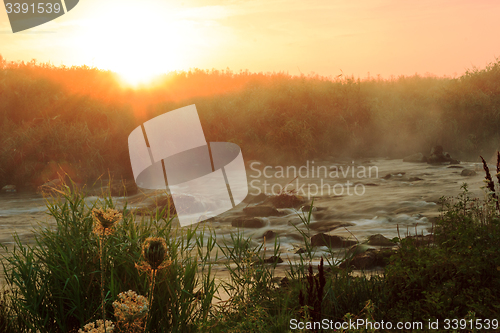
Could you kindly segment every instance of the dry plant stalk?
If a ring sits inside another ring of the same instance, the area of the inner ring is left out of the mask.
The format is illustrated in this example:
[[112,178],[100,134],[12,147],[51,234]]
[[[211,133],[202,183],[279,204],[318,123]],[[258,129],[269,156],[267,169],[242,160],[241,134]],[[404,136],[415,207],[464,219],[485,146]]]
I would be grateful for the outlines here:
[[[171,264],[171,261],[165,260],[168,251],[166,242],[163,238],[153,237],[148,237],[145,241],[142,247],[142,254],[145,261],[140,264],[136,264],[136,268],[141,271],[145,271],[150,274],[151,278],[149,297],[148,303],[151,310],[152,308],[153,296],[155,284],[155,280],[157,271],[168,268]],[[144,328],[144,333],[147,330],[150,318],[150,311],[148,311]]]
[[[489,170],[488,166],[486,162],[482,156],[480,156],[481,159],[483,163],[483,170],[484,168],[486,174],[485,179],[486,179],[487,187],[490,191],[492,194],[492,196],[496,203],[496,207],[497,211],[500,210],[500,205],[498,201],[498,198],[495,191],[495,186],[490,173]],[[497,158],[497,169],[498,171],[500,161]],[[497,172],[497,176],[498,178],[498,174]]]
[[101,276],[101,287],[102,309],[102,313],[103,321],[105,321],[105,300],[104,296],[105,274],[105,264],[104,260],[105,252],[105,246],[106,236],[110,235],[114,231],[114,227],[118,221],[122,218],[122,214],[120,214],[117,210],[108,208],[105,212],[102,208],[93,208],[92,214],[94,221],[94,228],[93,232],[99,237],[99,252],[100,256]]

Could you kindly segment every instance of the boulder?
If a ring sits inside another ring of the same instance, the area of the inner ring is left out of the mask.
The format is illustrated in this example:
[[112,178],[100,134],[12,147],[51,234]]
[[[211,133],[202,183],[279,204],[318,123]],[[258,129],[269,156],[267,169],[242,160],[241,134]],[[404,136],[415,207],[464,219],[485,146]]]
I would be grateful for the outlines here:
[[457,164],[461,163],[459,161],[452,158],[449,153],[445,152],[443,152],[443,147],[438,145],[439,146],[434,146],[431,150],[431,154],[429,158],[427,159],[427,163],[432,164],[440,164],[444,163]]
[[318,222],[314,222],[309,224],[310,229],[320,232],[328,232],[341,227],[347,227],[352,226],[355,224],[350,222],[329,221],[320,221]]
[[395,252],[394,250],[390,249],[384,249],[378,250],[372,249],[368,249],[367,251],[360,253],[356,254],[352,257],[348,258],[339,265],[340,268],[344,268],[351,267],[355,269],[372,269],[378,267],[385,267],[389,259]]
[[15,185],[7,185],[3,187],[2,186],[1,192],[4,193],[16,193],[17,191],[17,189]]
[[343,237],[335,235],[328,235],[323,233],[319,233],[311,237],[311,246],[326,246],[330,248],[345,248],[357,244],[357,242],[352,240],[347,239]]
[[475,176],[477,174],[475,170],[465,169],[463,169],[460,175],[463,176]]
[[274,207],[268,206],[261,205],[257,206],[253,206],[245,207],[243,210],[244,213],[249,216],[256,217],[279,216],[284,215]]
[[367,244],[369,245],[376,246],[392,246],[397,245],[381,234],[376,234],[369,237],[368,240]]
[[234,219],[231,224],[233,227],[254,228],[261,228],[265,226],[267,226],[266,225],[265,221],[257,217],[240,217],[235,219]]
[[427,157],[425,156],[421,153],[417,153],[405,157],[403,160],[403,162],[424,163],[427,162]]
[[278,256],[272,256],[263,260],[259,259],[253,261],[252,266],[255,265],[257,265],[262,263],[266,264],[267,263],[275,264],[273,263],[281,263],[284,261]]
[[274,231],[270,230],[268,230],[263,234],[262,238],[264,238],[267,240],[265,241],[273,240],[276,236],[277,235]]
[[299,206],[305,203],[306,201],[304,198],[291,192],[284,192],[277,195],[269,197],[267,201],[277,208],[294,208]]
[[348,258],[349,256],[351,257],[365,252],[371,250],[375,250],[375,248],[367,244],[355,244],[357,245],[353,245],[348,251],[347,254]]
[[424,180],[422,178],[416,177],[410,177],[408,180],[411,182]]

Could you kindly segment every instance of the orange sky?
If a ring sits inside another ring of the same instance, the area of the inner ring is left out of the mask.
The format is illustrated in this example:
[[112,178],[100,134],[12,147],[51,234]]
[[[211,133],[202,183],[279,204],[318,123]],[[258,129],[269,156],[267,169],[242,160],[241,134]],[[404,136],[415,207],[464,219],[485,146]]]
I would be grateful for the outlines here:
[[36,59],[40,62],[50,62],[56,65],[86,65],[115,70],[133,80],[145,78],[156,72],[190,68],[248,70],[252,72],[283,71],[293,75],[315,73],[327,76],[336,76],[341,73],[363,78],[379,74],[383,77],[430,73],[440,76],[455,76],[474,66],[482,68],[500,55],[500,1],[492,0],[426,0],[412,1],[390,0],[326,0],[322,1],[270,0],[183,0],[177,1],[155,0],[81,0],[75,8],[60,18],[29,30],[13,34],[4,8],[0,13],[0,54],[9,61]]

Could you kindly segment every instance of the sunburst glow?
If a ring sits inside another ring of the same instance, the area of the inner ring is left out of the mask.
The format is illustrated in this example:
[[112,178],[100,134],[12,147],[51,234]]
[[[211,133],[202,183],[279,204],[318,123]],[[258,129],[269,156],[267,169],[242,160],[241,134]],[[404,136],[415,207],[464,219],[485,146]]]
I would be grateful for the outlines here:
[[[196,43],[196,35],[193,30],[193,22],[166,15],[162,10],[154,11],[144,2],[144,6],[138,8],[137,3],[133,6],[124,4],[115,7],[113,17],[107,15],[93,18],[91,24],[87,22],[88,29],[83,30],[81,41],[87,45],[86,51],[93,60],[93,66],[111,70],[118,73],[128,84],[135,85],[148,83],[154,76],[174,70],[185,69],[187,65],[184,60],[193,52],[190,42]],[[103,12],[110,13],[109,9]]]

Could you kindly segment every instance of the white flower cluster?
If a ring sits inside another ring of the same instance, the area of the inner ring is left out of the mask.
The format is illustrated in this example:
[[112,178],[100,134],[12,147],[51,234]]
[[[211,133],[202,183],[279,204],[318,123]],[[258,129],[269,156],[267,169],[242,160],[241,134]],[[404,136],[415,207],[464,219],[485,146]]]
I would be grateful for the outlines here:
[[130,289],[129,291],[120,293],[118,296],[118,300],[113,303],[115,317],[120,321],[127,322],[131,322],[136,320],[141,319],[146,316],[149,308],[147,299],[143,296],[139,295]]
[[100,319],[94,323],[94,322],[87,324],[83,327],[83,330],[79,329],[78,333],[112,333],[115,327],[112,321],[107,320],[106,323],[106,328],[104,328],[103,321]]

